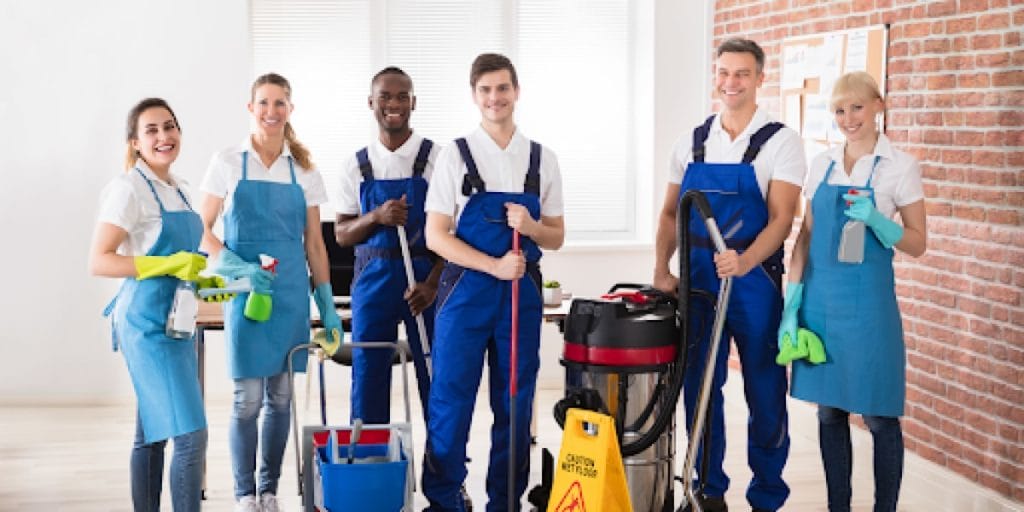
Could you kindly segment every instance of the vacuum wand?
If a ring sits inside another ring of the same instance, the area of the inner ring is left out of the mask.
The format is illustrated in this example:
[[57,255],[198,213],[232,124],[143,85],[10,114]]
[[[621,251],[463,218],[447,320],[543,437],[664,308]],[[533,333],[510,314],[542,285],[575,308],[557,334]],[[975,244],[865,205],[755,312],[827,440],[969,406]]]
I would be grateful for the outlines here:
[[[508,505],[509,512],[514,512],[518,511],[516,493],[516,419],[517,380],[518,334],[519,292],[519,278],[512,280],[511,287],[511,323],[510,344],[509,413],[510,450],[509,454]],[[514,254],[520,254],[520,234],[516,228],[513,232],[513,250]]]
[[[407,237],[404,225],[397,225],[397,230],[404,263],[408,286],[411,291],[416,285],[415,276],[413,270],[410,251]],[[428,377],[432,379],[432,371],[430,343],[427,337],[427,331],[422,312],[415,316],[417,327],[425,362]]]

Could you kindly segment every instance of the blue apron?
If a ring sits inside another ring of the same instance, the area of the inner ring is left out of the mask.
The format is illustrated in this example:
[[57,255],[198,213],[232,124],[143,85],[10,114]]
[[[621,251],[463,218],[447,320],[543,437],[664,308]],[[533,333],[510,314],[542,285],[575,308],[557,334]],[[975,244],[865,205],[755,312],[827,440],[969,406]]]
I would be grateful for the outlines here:
[[[725,450],[725,430],[722,388],[727,377],[728,339],[733,338],[740,358],[750,419],[748,423],[748,461],[754,475],[746,493],[748,501],[756,508],[775,510],[781,507],[790,492],[781,474],[789,452],[788,422],[785,402],[787,386],[785,369],[774,363],[777,352],[777,331],[781,317],[782,299],[780,291],[783,252],[781,248],[745,275],[734,279],[721,346],[716,361],[710,409],[712,415],[709,471],[707,475],[698,475],[697,481],[706,480],[705,494],[722,497],[730,484],[723,468]],[[713,115],[693,131],[693,161],[687,168],[680,190],[680,196],[688,190],[700,190],[705,194],[728,247],[743,253],[767,225],[769,215],[752,163],[763,146],[783,125],[770,122],[752,135],[742,162],[736,164],[704,163],[705,144],[713,121]],[[689,361],[684,376],[684,396],[688,430],[691,426],[710,339],[713,307],[692,300],[689,312],[694,328],[691,333]],[[714,250],[704,222],[694,208],[689,223],[691,288],[718,293],[720,284],[713,258]]]
[[[504,510],[508,503],[507,490],[509,446],[509,391],[511,312],[511,283],[482,272],[447,263],[442,273],[438,295],[433,350],[433,374],[423,488],[433,510],[465,510],[459,490],[466,477],[466,444],[485,357],[488,365],[490,401],[495,420],[491,430],[491,449],[486,483],[489,500],[487,510]],[[502,257],[512,248],[512,230],[508,227],[505,202],[514,202],[526,206],[533,219],[540,219],[539,174],[541,146],[531,141],[530,161],[523,193],[487,192],[465,139],[456,139],[456,143],[467,168],[462,190],[469,198],[456,227],[456,237],[476,249],[493,257]],[[517,498],[524,492],[528,481],[531,414],[539,361],[540,330],[543,305],[540,290],[541,278],[538,263],[542,253],[535,242],[523,235],[520,246],[527,261],[527,273],[520,279],[515,456],[518,463],[515,477]]]
[[[377,226],[363,243],[356,246],[356,257],[352,290],[352,331],[354,341],[392,341],[397,339],[399,322],[404,322],[415,365],[420,398],[425,418],[429,394],[429,376],[417,325],[404,297],[408,284],[397,229],[390,226]],[[423,138],[410,178],[382,180],[375,179],[366,147],[356,154],[363,180],[360,186],[360,202],[362,214],[367,214],[389,200],[405,195],[409,208],[405,226],[416,282],[426,281],[433,265],[424,238],[425,211],[424,204],[428,184],[423,177],[433,143]],[[390,422],[391,366],[393,351],[380,349],[353,349],[352,420],[359,418],[370,424],[386,424]],[[422,313],[427,331],[428,342],[432,334],[434,309],[432,304]]]
[[[272,283],[273,310],[266,322],[254,322],[243,315],[248,293],[240,294],[225,305],[225,329],[228,346],[230,372],[232,379],[269,377],[287,371],[287,355],[294,346],[310,342],[309,279],[303,237],[305,232],[307,207],[303,190],[296,180],[292,157],[288,157],[291,184],[247,180],[248,151],[242,153],[242,177],[234,190],[232,207],[224,214],[225,246],[244,260],[258,263],[260,253],[277,258],[276,276]],[[305,353],[297,353],[293,359],[295,371],[305,371],[307,358]]]
[[[182,340],[166,337],[165,330],[167,318],[179,280],[172,276],[160,276],[142,280],[126,278],[116,296],[103,313],[112,316],[112,331],[115,350],[120,349],[126,361],[137,397],[139,418],[146,443],[152,443],[207,428],[199,382],[196,349],[193,339]],[[194,252],[198,249],[203,230],[201,219],[192,209],[181,190],[176,190],[189,210],[166,211],[152,183],[137,167],[137,172],[145,179],[160,209],[162,230],[146,256],[168,256],[180,251]]]
[[877,155],[867,184],[863,187],[829,185],[828,181],[835,165],[833,161],[812,199],[813,228],[811,234],[810,250],[804,273],[804,299],[800,314],[801,324],[818,335],[824,343],[827,361],[817,366],[802,361],[793,361],[792,395],[797,398],[859,414],[873,416],[898,417],[904,414],[905,382],[905,350],[902,326],[894,285],[893,250],[882,245],[869,228],[865,234],[864,259],[860,264],[841,263],[837,257],[842,228],[848,219],[843,212],[848,207],[842,195],[852,188],[872,191],[872,202],[876,198],[870,183],[879,159]]

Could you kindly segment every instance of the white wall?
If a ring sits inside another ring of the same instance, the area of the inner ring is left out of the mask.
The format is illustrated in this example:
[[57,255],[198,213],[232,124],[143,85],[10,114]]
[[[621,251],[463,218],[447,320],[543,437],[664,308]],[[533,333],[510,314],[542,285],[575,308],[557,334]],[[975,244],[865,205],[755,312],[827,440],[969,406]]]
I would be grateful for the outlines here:
[[[195,192],[211,153],[242,138],[249,127],[245,104],[253,73],[248,31],[247,1],[242,0],[157,2],[132,0],[89,2],[38,0],[31,2],[4,2],[5,15],[0,18],[0,64],[6,73],[0,84],[0,164],[4,183],[0,190],[0,217],[4,241],[0,256],[6,291],[0,297],[0,402],[103,402],[132,400],[130,383],[120,355],[110,352],[109,324],[99,313],[116,291],[117,281],[87,275],[87,254],[101,188],[122,170],[124,117],[134,102],[146,96],[164,96],[176,111],[183,128],[182,152],[174,169],[190,181]],[[681,133],[699,122],[707,109],[710,78],[708,59],[709,1],[655,0],[646,23],[653,24],[641,47],[650,50],[653,118],[641,131],[652,146],[649,167],[654,176],[646,194],[652,218],[661,204],[669,149]],[[598,295],[615,281],[649,281],[653,262],[652,247],[647,245],[615,248],[568,248],[544,257],[545,274],[579,295]],[[552,325],[544,329],[541,386],[559,386],[563,377],[557,362],[562,340]],[[209,337],[208,382],[212,394],[228,392],[219,335]]]

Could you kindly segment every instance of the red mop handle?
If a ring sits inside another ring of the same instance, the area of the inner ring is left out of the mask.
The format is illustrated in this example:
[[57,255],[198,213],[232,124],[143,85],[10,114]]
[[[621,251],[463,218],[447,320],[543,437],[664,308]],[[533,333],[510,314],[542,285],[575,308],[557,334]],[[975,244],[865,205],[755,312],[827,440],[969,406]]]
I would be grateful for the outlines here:
[[[517,363],[518,341],[518,324],[519,302],[519,278],[513,280],[511,287],[512,300],[511,307],[511,325],[510,342],[511,346],[510,353],[510,396],[515,397],[517,393]],[[513,252],[518,255],[520,252],[520,247],[519,230],[513,230]]]

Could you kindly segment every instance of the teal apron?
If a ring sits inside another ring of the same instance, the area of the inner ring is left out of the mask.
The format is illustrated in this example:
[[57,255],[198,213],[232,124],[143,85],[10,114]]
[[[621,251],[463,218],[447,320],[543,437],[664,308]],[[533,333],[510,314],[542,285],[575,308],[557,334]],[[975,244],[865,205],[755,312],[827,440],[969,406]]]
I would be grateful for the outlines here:
[[847,206],[842,195],[852,188],[872,191],[872,202],[875,198],[871,183],[879,159],[877,155],[865,187],[836,186],[827,184],[836,162],[831,163],[811,202],[813,221],[809,255],[804,273],[805,294],[800,314],[800,324],[817,334],[824,343],[827,361],[817,366],[801,359],[793,362],[791,393],[793,397],[863,415],[889,417],[898,417],[904,414],[905,382],[905,352],[902,325],[894,288],[893,250],[883,247],[869,228],[865,236],[864,261],[859,264],[841,263],[837,257],[842,228],[849,218],[843,213]]
[[[105,315],[112,315],[112,331],[115,350],[120,349],[126,361],[138,401],[138,413],[146,443],[152,443],[207,428],[199,382],[194,338],[182,340],[166,337],[165,330],[167,318],[179,280],[172,276],[160,276],[143,280],[125,279],[117,295],[104,311]],[[197,251],[202,236],[203,228],[200,218],[192,209],[182,191],[176,190],[189,210],[167,211],[159,198],[151,181],[136,167],[137,172],[145,179],[159,207],[162,227],[158,237],[146,256],[168,256],[180,251]]]
[[[288,157],[291,184],[247,180],[248,151],[242,153],[242,177],[235,189],[231,208],[224,215],[225,246],[247,262],[258,262],[260,253],[277,258],[276,276],[272,283],[273,310],[266,322],[254,322],[243,315],[248,293],[240,294],[225,305],[225,331],[228,342],[229,368],[232,379],[269,377],[287,371],[287,355],[294,346],[310,341],[309,277],[303,238],[306,227],[306,203],[303,189],[297,184],[292,157]],[[297,353],[293,359],[295,371],[306,371],[306,353]]]

